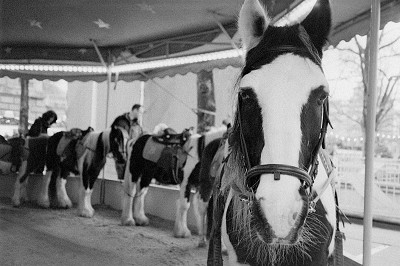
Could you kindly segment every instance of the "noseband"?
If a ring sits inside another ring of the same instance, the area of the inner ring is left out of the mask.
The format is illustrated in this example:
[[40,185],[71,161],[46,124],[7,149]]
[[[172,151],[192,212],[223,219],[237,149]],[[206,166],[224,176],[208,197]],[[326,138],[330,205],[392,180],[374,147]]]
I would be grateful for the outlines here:
[[[322,122],[319,139],[317,144],[313,150],[311,155],[311,159],[308,165],[310,169],[308,171],[298,167],[282,164],[264,164],[251,167],[251,165],[248,153],[241,123],[240,100],[238,100],[237,113],[238,111],[238,123],[241,151],[244,158],[246,171],[245,174],[245,178],[247,182],[251,179],[261,175],[262,174],[274,174],[274,180],[279,181],[281,174],[294,177],[300,180],[305,191],[309,188],[308,196],[309,202],[311,202],[310,198],[312,197],[312,187],[316,177],[318,168],[318,152],[321,147],[325,147],[324,141],[328,125],[331,125],[329,118],[329,108],[328,99],[326,99],[322,107]],[[322,70],[321,63],[321,59],[304,28],[300,24],[300,38],[306,48],[301,48],[287,45],[268,50],[272,53],[291,53],[311,55],[313,62],[317,64]],[[235,185],[234,189],[238,190],[240,199],[247,202],[252,202],[255,197],[255,193],[252,188],[246,186],[247,191],[241,192]],[[314,206],[309,205],[309,211],[312,211]]]

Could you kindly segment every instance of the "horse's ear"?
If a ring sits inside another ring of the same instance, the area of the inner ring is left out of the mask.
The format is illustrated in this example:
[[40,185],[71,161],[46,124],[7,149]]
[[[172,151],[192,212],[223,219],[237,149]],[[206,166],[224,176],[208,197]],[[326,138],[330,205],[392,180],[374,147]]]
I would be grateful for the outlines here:
[[270,19],[268,18],[264,9],[258,0],[246,0],[243,5],[240,12],[239,17],[238,23],[239,33],[242,39],[242,45],[246,52],[258,44],[262,37],[270,22]]
[[331,10],[329,0],[318,0],[311,11],[307,16],[300,24],[304,27],[311,39],[311,40],[321,55],[323,46],[326,44],[331,28],[332,21],[331,14]]

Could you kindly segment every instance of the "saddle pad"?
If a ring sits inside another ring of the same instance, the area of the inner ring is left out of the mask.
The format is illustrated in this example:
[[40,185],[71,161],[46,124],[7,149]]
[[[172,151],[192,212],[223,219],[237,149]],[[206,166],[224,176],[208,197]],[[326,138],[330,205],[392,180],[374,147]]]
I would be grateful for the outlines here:
[[143,151],[142,155],[144,159],[157,163],[160,157],[162,152],[166,146],[163,144],[154,141],[152,137],[150,137],[147,141],[143,150]]
[[3,161],[8,161],[9,159],[9,155],[11,151],[11,145],[10,145],[7,143],[3,143],[1,144],[0,145],[0,160]]
[[77,143],[75,149],[77,157],[77,159],[81,158],[87,148],[91,150],[95,150],[96,148],[97,141],[100,135],[100,132],[91,132],[87,134],[86,134],[83,139],[77,141]]
[[224,159],[225,151],[225,141],[223,140],[222,139],[219,147],[212,161],[210,169],[210,176],[214,178],[218,175],[220,168]]
[[73,139],[65,136],[62,136],[62,137],[59,142],[57,146],[56,154],[59,156],[62,156],[65,149],[71,141]]

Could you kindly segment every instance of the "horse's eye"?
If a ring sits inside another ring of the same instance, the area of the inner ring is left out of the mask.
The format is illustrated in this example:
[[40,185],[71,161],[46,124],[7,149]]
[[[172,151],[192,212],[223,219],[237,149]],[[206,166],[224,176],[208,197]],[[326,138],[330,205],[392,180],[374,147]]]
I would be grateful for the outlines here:
[[328,98],[329,94],[327,92],[323,91],[319,96],[317,99],[317,103],[318,105],[322,105],[327,98]]
[[255,94],[252,88],[248,87],[243,87],[239,89],[241,90],[240,91],[239,94],[242,100],[246,100],[254,97]]
[[318,105],[322,105],[326,99],[327,97],[327,95],[323,96],[322,96],[318,98],[317,103]]

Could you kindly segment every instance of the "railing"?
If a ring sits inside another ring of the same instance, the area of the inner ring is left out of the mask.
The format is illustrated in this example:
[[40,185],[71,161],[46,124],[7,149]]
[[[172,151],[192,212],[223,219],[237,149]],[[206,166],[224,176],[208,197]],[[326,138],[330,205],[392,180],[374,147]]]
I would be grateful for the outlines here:
[[[338,170],[337,188],[338,192],[340,208],[347,214],[363,217],[364,190],[365,168],[365,162],[361,152],[359,151],[341,150],[337,150],[333,157],[333,160]],[[374,167],[373,207],[374,219],[382,221],[400,223],[400,160],[381,158],[375,158]]]
[[[339,206],[345,214],[352,215],[359,217],[363,217],[365,167],[364,159],[360,151],[344,150],[337,150],[332,158],[338,170],[338,174],[336,187],[338,192],[339,200]],[[400,223],[400,160],[381,158],[375,158],[374,164],[375,168],[373,196],[374,219],[389,222]],[[114,160],[111,158],[107,158],[107,162],[104,171],[104,179],[111,180],[118,180],[115,168]],[[103,173],[98,178],[103,179]]]

